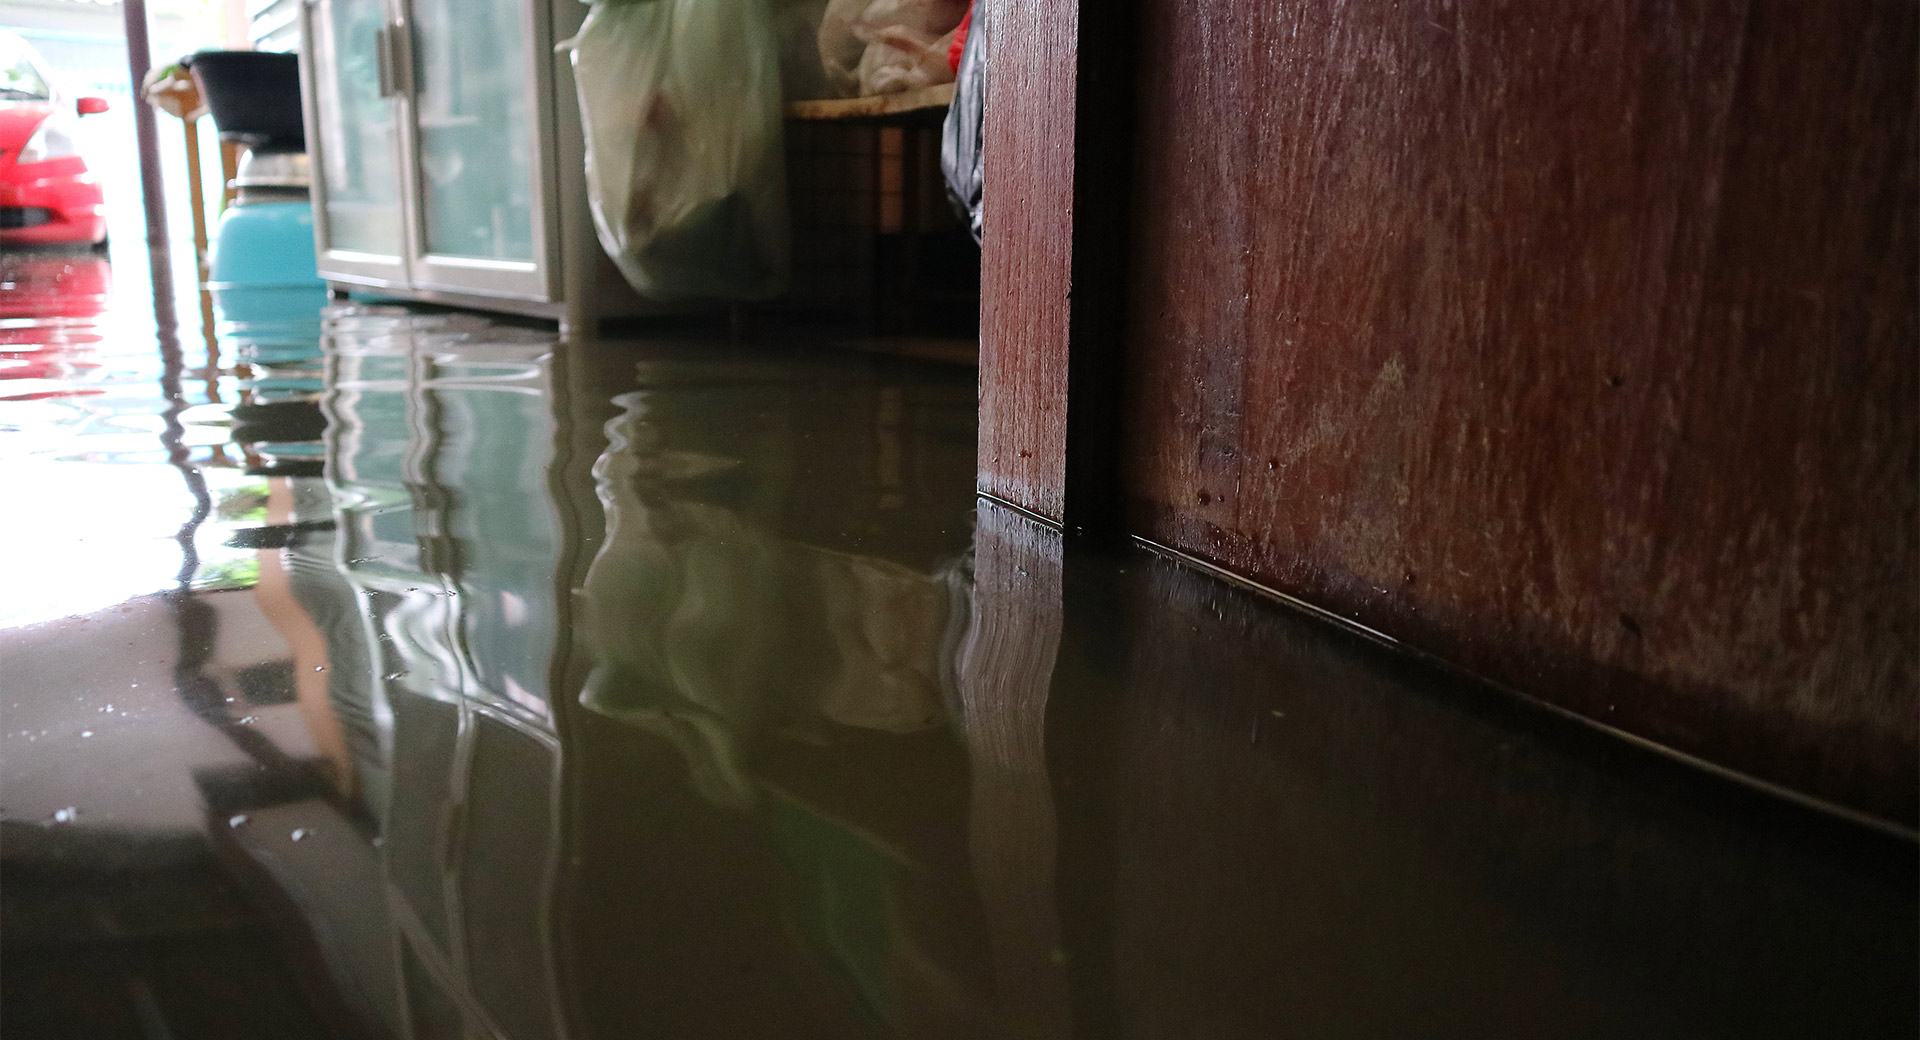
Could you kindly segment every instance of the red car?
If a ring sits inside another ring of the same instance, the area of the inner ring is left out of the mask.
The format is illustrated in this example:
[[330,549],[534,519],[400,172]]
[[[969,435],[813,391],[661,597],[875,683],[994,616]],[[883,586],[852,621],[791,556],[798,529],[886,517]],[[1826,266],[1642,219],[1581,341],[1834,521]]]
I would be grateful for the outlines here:
[[108,237],[102,190],[78,152],[73,125],[77,117],[107,110],[104,98],[82,96],[70,107],[56,90],[40,56],[18,35],[0,28],[0,247],[65,243],[103,247]]

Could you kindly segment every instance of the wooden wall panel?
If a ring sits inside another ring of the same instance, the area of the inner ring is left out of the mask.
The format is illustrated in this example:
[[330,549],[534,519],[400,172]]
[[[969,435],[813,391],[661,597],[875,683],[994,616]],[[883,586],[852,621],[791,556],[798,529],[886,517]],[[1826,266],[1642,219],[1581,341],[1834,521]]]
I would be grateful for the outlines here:
[[1916,455],[1916,5],[1906,0],[1616,0],[1578,4],[1490,0],[1277,4],[1240,0],[1143,0],[1140,45],[1124,474],[1133,528],[1538,696],[1687,753],[1909,824],[1915,821],[1917,640]]

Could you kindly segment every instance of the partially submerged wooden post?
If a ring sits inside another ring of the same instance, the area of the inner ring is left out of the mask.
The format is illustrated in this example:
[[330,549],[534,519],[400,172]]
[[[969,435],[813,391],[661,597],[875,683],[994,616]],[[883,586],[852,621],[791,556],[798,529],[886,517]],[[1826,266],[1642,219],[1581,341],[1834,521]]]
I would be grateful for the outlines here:
[[148,102],[183,121],[193,235],[196,253],[196,269],[198,278],[203,285],[208,275],[208,236],[197,124],[207,109],[197,83],[187,69],[177,64],[165,67],[149,78],[142,91]]

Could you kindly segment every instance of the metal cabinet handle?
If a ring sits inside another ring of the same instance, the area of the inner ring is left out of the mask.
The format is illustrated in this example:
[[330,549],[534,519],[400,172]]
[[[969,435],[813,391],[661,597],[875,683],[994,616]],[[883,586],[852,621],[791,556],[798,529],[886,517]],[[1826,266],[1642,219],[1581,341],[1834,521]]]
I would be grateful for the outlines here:
[[387,37],[387,30],[384,26],[375,30],[374,37],[374,49],[377,67],[378,95],[383,98],[392,96],[393,92]]
[[396,20],[375,31],[375,48],[378,70],[379,97],[411,96],[413,90],[413,52],[410,26],[402,20]]
[[414,94],[414,46],[411,25],[404,19],[396,19],[387,27],[387,39],[390,50],[388,59],[391,68],[392,88],[394,94],[410,97]]

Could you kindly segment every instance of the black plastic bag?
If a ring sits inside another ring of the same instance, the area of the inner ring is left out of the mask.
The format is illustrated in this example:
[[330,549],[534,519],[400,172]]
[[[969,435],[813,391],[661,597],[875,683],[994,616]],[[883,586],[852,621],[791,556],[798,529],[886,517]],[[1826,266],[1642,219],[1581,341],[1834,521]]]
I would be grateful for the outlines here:
[[941,153],[941,165],[950,200],[967,221],[975,241],[980,243],[982,235],[983,168],[982,157],[982,119],[987,76],[987,23],[983,4],[975,3],[956,78],[956,90],[944,123]]

